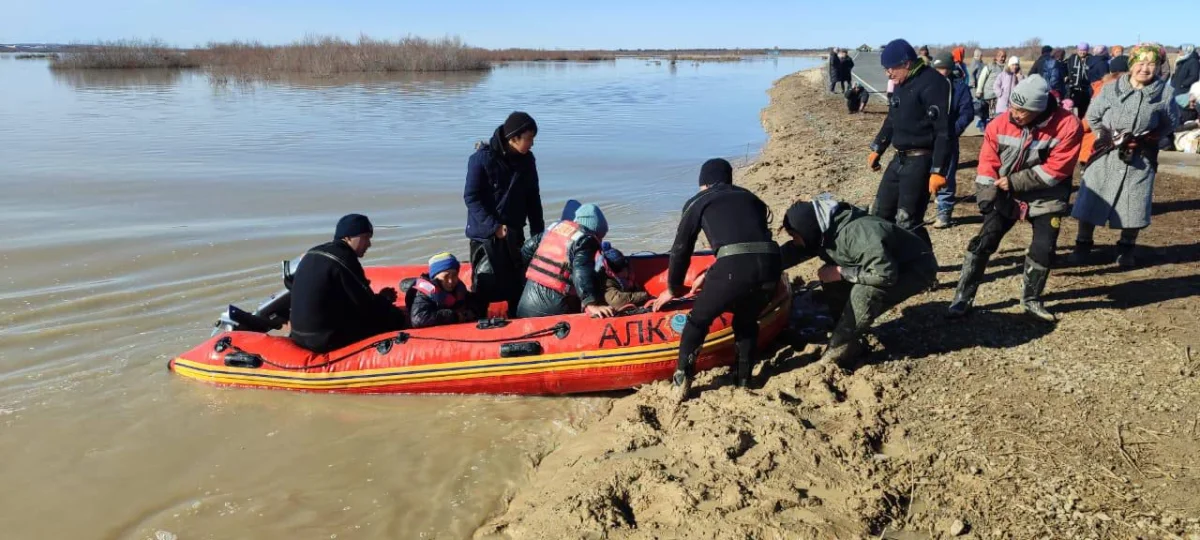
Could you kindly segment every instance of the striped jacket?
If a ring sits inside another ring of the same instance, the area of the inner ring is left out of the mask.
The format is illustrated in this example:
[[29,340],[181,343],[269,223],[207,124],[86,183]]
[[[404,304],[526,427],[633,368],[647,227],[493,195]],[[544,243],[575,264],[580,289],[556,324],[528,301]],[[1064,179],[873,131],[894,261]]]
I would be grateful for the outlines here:
[[1071,181],[1080,149],[1082,135],[1081,124],[1069,111],[1061,108],[1056,100],[1051,98],[1046,111],[1025,128],[1012,123],[1008,114],[1003,114],[992,120],[986,127],[977,170],[977,199],[982,205],[994,203],[997,194],[996,179],[1007,177],[1014,197],[1029,204],[1029,217],[1065,212],[1071,192]]

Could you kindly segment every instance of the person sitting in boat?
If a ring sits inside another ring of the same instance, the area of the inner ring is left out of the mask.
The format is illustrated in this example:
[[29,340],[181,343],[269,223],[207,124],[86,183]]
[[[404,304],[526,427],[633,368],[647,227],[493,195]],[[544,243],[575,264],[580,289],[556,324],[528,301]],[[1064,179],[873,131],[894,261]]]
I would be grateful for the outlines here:
[[607,304],[618,308],[629,305],[641,306],[650,301],[652,297],[635,281],[632,267],[622,252],[612,246],[610,242],[604,241],[601,245],[601,250],[596,263],[596,271],[600,279],[604,279],[604,297]]
[[837,322],[821,360],[846,369],[852,368],[865,349],[861,339],[879,315],[908,298],[929,289],[936,282],[938,265],[931,248],[922,238],[898,225],[873,215],[862,209],[838,200],[826,192],[809,201],[797,201],[786,211],[783,228],[792,239],[779,247],[785,269],[817,256],[825,263],[817,272],[830,312]]
[[348,214],[338,221],[333,241],[313,247],[305,255],[295,273],[291,290],[291,326],[290,339],[303,348],[320,353],[331,351],[381,333],[402,329],[405,323],[405,314],[394,305],[398,295],[394,288],[386,288],[375,294],[359,261],[370,247],[373,234],[373,226],[367,217],[359,214]]
[[428,262],[428,272],[419,277],[409,290],[406,304],[409,306],[411,325],[414,329],[467,322],[477,320],[480,312],[467,288],[459,278],[460,263],[452,253],[444,252],[433,256]]
[[595,204],[586,204],[578,207],[572,220],[561,220],[524,243],[521,252],[527,270],[525,274],[526,282],[517,310],[517,318],[550,316],[584,312],[593,317],[612,317],[616,312],[605,300],[594,265],[608,227],[605,217]]

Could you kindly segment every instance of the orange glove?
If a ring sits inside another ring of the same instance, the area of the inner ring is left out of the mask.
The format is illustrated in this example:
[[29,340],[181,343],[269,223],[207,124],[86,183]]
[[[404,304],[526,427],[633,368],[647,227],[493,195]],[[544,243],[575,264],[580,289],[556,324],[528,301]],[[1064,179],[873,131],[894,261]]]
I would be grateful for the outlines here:
[[931,174],[929,180],[928,186],[930,194],[933,195],[947,184],[947,179],[942,174]]
[[873,171],[877,171],[881,169],[880,162],[880,155],[876,152],[870,152],[868,159],[868,164],[869,168]]

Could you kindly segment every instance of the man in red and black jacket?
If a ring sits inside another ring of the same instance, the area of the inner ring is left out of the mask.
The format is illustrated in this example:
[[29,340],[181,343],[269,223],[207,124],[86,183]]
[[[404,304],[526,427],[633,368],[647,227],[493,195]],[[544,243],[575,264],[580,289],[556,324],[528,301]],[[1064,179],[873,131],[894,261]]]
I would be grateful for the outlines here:
[[1071,180],[1080,150],[1082,132],[1080,122],[1054,98],[1049,84],[1040,75],[1031,75],[1015,87],[1011,94],[1008,114],[1001,115],[988,124],[980,152],[977,181],[977,200],[984,217],[980,232],[968,243],[957,291],[948,312],[951,317],[961,317],[969,311],[990,257],[997,250],[1004,235],[1020,220],[1029,220],[1033,229],[1033,239],[1024,263],[1024,288],[1020,303],[1026,312],[1041,320],[1052,322],[1057,319],[1042,305],[1041,298],[1055,251],[1062,218],[1066,213],[1071,190]]

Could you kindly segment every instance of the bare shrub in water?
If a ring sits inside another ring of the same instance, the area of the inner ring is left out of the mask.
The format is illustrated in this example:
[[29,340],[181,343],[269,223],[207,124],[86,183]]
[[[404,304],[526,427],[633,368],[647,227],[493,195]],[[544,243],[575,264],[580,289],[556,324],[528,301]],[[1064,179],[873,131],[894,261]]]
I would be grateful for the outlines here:
[[194,54],[169,47],[160,40],[121,40],[104,42],[88,48],[59,55],[51,60],[50,68],[55,69],[122,69],[145,68],[192,68],[201,66],[201,60]]
[[266,46],[256,42],[210,43],[204,52],[205,62],[218,77],[249,78],[271,78],[283,73],[304,73],[320,76],[348,73],[376,72],[484,70],[491,66],[484,50],[470,47],[454,36],[433,40],[409,36],[396,41],[378,40],[364,35],[355,42],[327,36],[309,36],[302,40],[286,46]]

